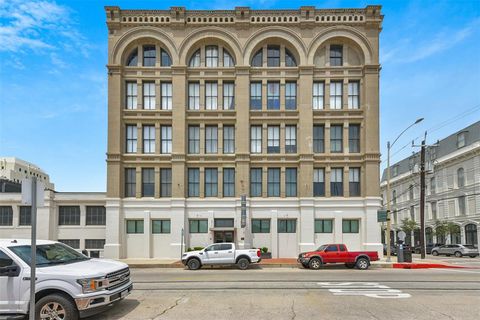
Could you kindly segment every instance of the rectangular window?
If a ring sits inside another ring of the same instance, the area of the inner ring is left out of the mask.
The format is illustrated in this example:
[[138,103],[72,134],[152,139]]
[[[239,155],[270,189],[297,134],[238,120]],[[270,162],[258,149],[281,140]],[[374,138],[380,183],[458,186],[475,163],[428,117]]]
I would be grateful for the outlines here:
[[74,249],[80,249],[80,240],[78,239],[59,239],[58,242],[62,243]]
[[464,132],[462,132],[457,135],[457,148],[461,148],[465,146],[466,144],[466,133]]
[[343,46],[341,45],[330,45],[330,66],[342,66],[343,64]]
[[152,234],[169,234],[171,231],[171,221],[167,219],[154,219],[156,220],[152,220]]
[[137,83],[135,82],[127,82],[126,85],[127,90],[126,95],[126,103],[127,109],[137,109]]
[[269,82],[271,81],[267,82],[267,109],[272,110],[279,110],[280,108],[280,82],[277,81],[273,82]]
[[86,206],[86,225],[106,225],[106,208],[103,206]]
[[59,206],[59,225],[80,225],[80,207],[78,206]]
[[137,151],[137,133],[138,133],[136,125],[127,125],[126,128],[126,153],[136,153]]
[[208,153],[217,153],[218,151],[218,127],[216,126],[206,126],[205,129],[205,152]]
[[343,168],[332,168],[331,171],[331,180],[330,184],[331,188],[331,195],[334,196],[343,196]]
[[145,197],[153,197],[154,195],[154,188],[155,184],[154,173],[154,169],[152,168],[143,168],[142,171],[142,196]]
[[267,183],[267,195],[270,197],[279,197],[280,195],[280,168],[268,168]]
[[173,99],[172,88],[172,83],[168,82],[162,82],[161,85],[161,109],[164,110],[172,110]]
[[270,233],[270,219],[252,219],[252,233]]
[[155,109],[155,83],[153,82],[143,82],[143,108],[148,110]]
[[171,154],[172,152],[172,127],[170,126],[166,126],[162,125],[161,128],[161,153],[164,154]]
[[360,196],[361,192],[360,181],[360,168],[349,168],[349,192],[350,196]]
[[254,126],[250,126],[250,145],[251,153],[261,153],[262,151],[262,126],[256,126],[258,125]]
[[143,234],[144,232],[144,220],[127,220],[126,222],[127,234]]
[[20,210],[19,223],[20,226],[30,226],[31,224],[31,206],[20,206]]
[[431,208],[432,216],[432,220],[436,220],[437,218],[437,202],[431,202]]
[[189,220],[189,232],[192,233],[208,233],[208,220],[206,219],[191,219],[193,220]]
[[193,154],[199,154],[200,152],[200,127],[197,125],[193,126],[189,126],[188,129],[188,153]]
[[205,85],[205,96],[206,110],[217,110],[218,98],[218,86],[217,82],[206,82]]
[[324,125],[314,125],[313,128],[313,152],[316,153],[324,153],[325,151],[325,146],[324,148],[325,143],[324,136]]
[[235,169],[233,168],[224,168],[223,171],[223,196],[226,197],[234,197],[235,195]]
[[285,152],[288,153],[296,153],[297,151],[297,141],[296,137],[297,129],[296,125],[287,125],[285,128]]
[[251,168],[250,171],[250,196],[253,197],[261,197],[262,195],[262,169],[260,168]]
[[200,170],[197,168],[189,168],[188,171],[188,196],[191,197],[199,197],[200,174]]
[[349,152],[352,153],[359,153],[360,151],[360,125],[354,125],[350,124],[349,127]]
[[12,226],[13,224],[13,208],[10,206],[0,206],[0,226]]
[[288,197],[296,197],[297,195],[297,169],[295,168],[286,168],[285,177],[285,188],[286,186],[285,195]]
[[223,153],[226,154],[231,154],[235,152],[235,133],[234,126],[224,126],[223,129]]
[[343,92],[342,94],[343,82],[341,81],[332,81],[330,84],[330,109],[342,109],[343,99]]
[[261,110],[262,108],[262,83],[260,82],[254,82],[250,83],[250,109],[253,110]]
[[136,169],[134,168],[126,168],[125,171],[125,197],[135,197],[136,195]]
[[205,197],[216,197],[218,194],[218,169],[216,168],[206,168],[205,171]]
[[155,126],[150,125],[147,125],[143,126],[143,153],[155,153]]
[[313,85],[313,109],[315,110],[319,110],[324,109],[324,82],[314,82]]
[[188,94],[189,98],[188,103],[189,110],[199,110],[200,106],[200,84],[196,82],[194,82],[188,84]]
[[359,220],[343,220],[342,223],[342,229],[343,233],[359,233]]
[[330,128],[330,148],[332,153],[339,153],[343,152],[343,126],[341,125],[332,125]]
[[349,109],[359,109],[360,105],[359,85],[359,81],[352,81],[348,83],[348,105]]
[[267,129],[267,134],[268,132],[267,139],[267,153],[280,153],[280,126],[268,126]]
[[285,87],[285,109],[288,110],[295,110],[296,108],[297,103],[296,99],[297,93],[297,83],[295,82],[286,82]]
[[315,219],[315,233],[332,233],[333,231],[333,220],[329,219]]
[[160,171],[160,196],[163,197],[171,197],[172,195],[172,170],[169,168],[161,168]]
[[156,47],[153,45],[144,45],[143,48],[143,66],[155,66],[156,62]]
[[278,219],[278,233],[296,233],[296,220],[294,219]]
[[105,239],[85,239],[85,249],[92,249],[103,250],[105,245]]
[[466,197],[464,196],[460,196],[459,198],[458,196],[459,213],[461,215],[466,215]]
[[205,52],[206,58],[206,67],[217,67],[218,65],[218,57],[219,59],[218,47],[216,46],[206,46],[205,51],[206,49],[206,54]]
[[214,219],[214,227],[219,228],[233,228],[234,226],[234,219],[228,219],[219,218],[221,219],[216,218],[218,219]]
[[232,82],[224,82],[223,85],[223,109],[226,110],[234,110],[234,83]]
[[315,168],[314,170],[313,185],[313,193],[315,197],[325,196],[325,170],[322,168]]
[[276,45],[269,45],[267,48],[267,66],[270,67],[279,67],[280,65],[280,46]]

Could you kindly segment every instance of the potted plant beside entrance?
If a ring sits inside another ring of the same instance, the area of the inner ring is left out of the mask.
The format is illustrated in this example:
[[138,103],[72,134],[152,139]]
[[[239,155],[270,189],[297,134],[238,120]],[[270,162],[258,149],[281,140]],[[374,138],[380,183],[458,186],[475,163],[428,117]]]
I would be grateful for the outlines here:
[[261,259],[271,259],[272,257],[272,256],[271,252],[268,252],[268,248],[266,247],[262,247],[261,250]]

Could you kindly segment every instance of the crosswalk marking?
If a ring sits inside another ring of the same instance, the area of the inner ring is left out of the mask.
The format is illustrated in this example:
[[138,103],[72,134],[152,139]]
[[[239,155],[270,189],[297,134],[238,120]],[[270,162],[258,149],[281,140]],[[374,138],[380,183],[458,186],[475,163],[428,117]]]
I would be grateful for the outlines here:
[[328,288],[330,292],[335,295],[342,296],[365,296],[367,297],[384,299],[387,298],[409,298],[412,296],[407,293],[403,293],[401,290],[393,289],[387,286],[372,282],[321,282],[317,283],[323,288]]

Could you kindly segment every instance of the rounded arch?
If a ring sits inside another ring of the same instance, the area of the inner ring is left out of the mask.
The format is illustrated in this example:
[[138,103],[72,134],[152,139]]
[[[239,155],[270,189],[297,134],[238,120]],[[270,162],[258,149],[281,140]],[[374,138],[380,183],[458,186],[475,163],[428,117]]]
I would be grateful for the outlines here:
[[308,54],[307,63],[310,65],[314,64],[314,58],[317,51],[322,45],[324,43],[330,39],[335,38],[344,38],[354,42],[361,48],[364,59],[364,64],[369,64],[373,63],[374,52],[372,47],[368,40],[365,36],[355,29],[347,26],[343,26],[341,27],[331,27],[326,29],[315,36],[312,41],[308,49]]
[[297,66],[305,64],[306,60],[306,46],[300,36],[288,28],[279,26],[269,26],[261,29],[253,33],[247,40],[244,47],[243,54],[244,64],[249,65],[253,54],[257,52],[259,45],[266,42],[269,39],[277,39],[284,43],[297,60]]
[[126,55],[130,54],[132,43],[142,39],[152,39],[160,43],[167,51],[169,53],[172,60],[172,64],[178,64],[178,54],[177,49],[172,39],[164,32],[159,28],[142,26],[133,28],[121,36],[114,46],[109,57],[109,64],[122,64],[123,61]]
[[204,27],[196,29],[186,36],[179,46],[179,61],[183,64],[188,65],[190,57],[198,48],[197,44],[202,41],[209,39],[214,39],[222,44],[234,58],[236,64],[238,65],[241,60],[241,47],[236,37],[229,32],[223,29],[218,27],[211,27]]

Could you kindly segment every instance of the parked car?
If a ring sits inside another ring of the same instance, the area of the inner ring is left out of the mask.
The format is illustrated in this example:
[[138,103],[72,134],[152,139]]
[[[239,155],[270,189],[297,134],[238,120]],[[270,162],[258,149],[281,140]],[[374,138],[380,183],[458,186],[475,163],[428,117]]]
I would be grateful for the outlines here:
[[355,267],[361,270],[365,270],[369,268],[371,261],[375,261],[379,260],[377,251],[361,251],[349,252],[347,248],[344,244],[326,244],[319,247],[317,250],[309,252],[301,253],[298,257],[297,261],[302,264],[303,267],[313,269],[319,269],[323,264],[336,263],[344,263],[346,267],[351,268]]
[[433,256],[444,255],[449,256],[454,255],[457,257],[461,257],[465,255],[470,257],[473,258],[479,255],[479,253],[478,248],[472,245],[471,245],[450,244],[432,248],[431,252]]
[[[439,247],[444,245],[445,244],[439,243],[434,244],[430,243],[431,244],[426,244],[425,249],[426,254],[431,254],[433,248],[435,247]],[[420,245],[416,246],[415,247],[415,252],[413,252],[419,254],[421,253],[421,249]]]
[[[131,292],[132,286],[128,265],[117,261],[101,259],[92,259],[61,243],[52,241],[37,241],[36,258],[36,294],[37,298],[35,312],[35,319],[59,319],[72,320],[93,315],[105,310],[108,306],[121,300]],[[24,240],[0,239],[0,314],[6,314],[10,318],[22,317],[29,312],[30,281],[24,281],[30,278],[31,240]]]
[[236,249],[235,244],[233,243],[215,243],[201,250],[187,252],[182,255],[182,263],[187,266],[191,270],[196,270],[200,268],[204,265],[237,265],[239,269],[244,270],[252,263],[257,263],[261,261],[261,253],[260,249]]

